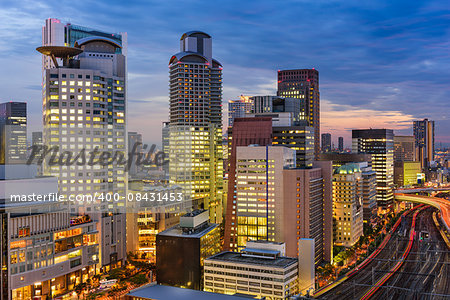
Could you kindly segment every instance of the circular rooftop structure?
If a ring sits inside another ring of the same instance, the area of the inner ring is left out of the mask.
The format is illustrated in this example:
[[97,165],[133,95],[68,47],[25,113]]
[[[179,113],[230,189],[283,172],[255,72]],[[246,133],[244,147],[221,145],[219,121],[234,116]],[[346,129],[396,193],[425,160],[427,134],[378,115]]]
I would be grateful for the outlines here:
[[109,38],[97,36],[92,36],[88,37],[82,38],[74,42],[76,47],[80,47],[89,43],[98,42],[102,42],[107,43],[116,48],[122,48],[122,46],[114,40]]
[[77,55],[83,52],[83,50],[79,48],[74,47],[60,46],[42,46],[35,49],[43,55],[58,57],[56,58],[63,58],[72,57]]
[[208,34],[204,32],[200,31],[190,31],[183,34],[180,39],[181,40],[185,39],[187,37],[199,37],[206,38],[210,38],[212,37]]

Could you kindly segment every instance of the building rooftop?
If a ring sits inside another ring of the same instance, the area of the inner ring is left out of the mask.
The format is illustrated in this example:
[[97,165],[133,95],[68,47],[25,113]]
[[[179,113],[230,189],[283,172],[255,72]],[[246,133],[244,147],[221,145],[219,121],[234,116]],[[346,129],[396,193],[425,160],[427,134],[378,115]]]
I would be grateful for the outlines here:
[[148,285],[138,289],[132,291],[126,296],[137,297],[144,299],[158,300],[173,299],[196,300],[242,300],[255,299],[250,296],[238,296],[222,294],[215,293],[182,288],[162,285],[155,285]]
[[183,231],[180,225],[177,225],[159,233],[158,235],[161,236],[171,236],[175,237],[192,238],[200,238],[214,229],[220,225],[218,224],[210,224],[202,230],[190,234],[186,233],[183,233]]
[[340,166],[335,172],[335,174],[352,174],[356,172],[360,172],[360,165],[356,163],[347,163],[347,164]]
[[[267,267],[285,268],[299,261],[297,258],[285,257],[277,257],[274,259],[271,257],[265,258],[250,256],[245,256],[238,252],[225,251],[220,253],[219,253],[210,257],[205,260],[208,261],[222,261],[226,262],[252,265],[269,266]],[[269,249],[264,251],[270,251]]]
[[208,210],[201,209],[197,209],[199,210],[194,210],[191,212],[189,212],[183,215],[183,217],[194,217],[203,213],[207,211]]

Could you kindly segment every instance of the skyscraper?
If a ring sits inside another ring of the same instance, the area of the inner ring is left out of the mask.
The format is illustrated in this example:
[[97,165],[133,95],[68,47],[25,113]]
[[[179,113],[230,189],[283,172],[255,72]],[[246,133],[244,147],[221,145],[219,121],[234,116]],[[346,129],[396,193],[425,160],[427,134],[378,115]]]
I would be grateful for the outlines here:
[[322,145],[322,152],[326,153],[327,152],[331,152],[331,134],[329,133],[324,133],[321,135]]
[[24,164],[26,159],[27,149],[27,106],[25,102],[8,102],[0,104],[0,137],[1,141],[0,148],[0,164]]
[[137,164],[138,156],[138,155],[142,153],[143,149],[142,138],[142,134],[140,134],[136,132],[128,132],[128,149],[130,153],[134,151],[133,155],[128,158],[132,160],[132,162],[128,171],[128,174],[129,178],[136,176],[138,173],[142,168],[142,166]]
[[315,242],[315,263],[331,259],[332,202],[331,197],[331,162],[315,162],[312,168],[295,168],[295,150],[282,146],[250,146],[246,147],[237,147],[237,162],[235,172],[236,197],[235,201],[237,221],[237,249],[242,250],[246,245],[248,241],[265,240],[271,242],[286,243],[286,256],[295,257],[298,252],[298,239],[303,238],[313,238]]
[[267,112],[261,113],[247,114],[248,118],[264,118],[269,117],[272,121],[272,145],[283,146],[296,150],[296,163],[297,167],[312,167],[314,156],[314,129],[309,126],[305,126],[305,121],[294,121],[292,112]]
[[[283,222],[284,218],[283,169],[295,168],[295,151],[286,147],[260,146],[250,146],[246,147],[236,147],[237,163],[235,171],[236,175],[236,190],[237,222],[238,220],[237,228],[238,236],[237,241],[238,251],[246,247],[247,241],[260,240],[264,240],[272,242],[284,242],[285,236]],[[297,242],[293,236],[295,244]]]
[[162,125],[162,150],[164,154],[164,157],[162,169],[164,170],[165,174],[165,176],[168,176],[169,172],[169,163],[170,143],[170,122],[163,122]]
[[289,244],[287,241],[295,237],[297,241],[303,238],[309,238],[314,240],[314,259],[316,266],[324,261],[330,262],[332,257],[333,226],[332,217],[332,165],[330,161],[314,161],[312,168],[303,168],[287,169],[283,171],[284,199],[285,204],[284,209],[285,213],[283,221],[285,227],[286,239],[286,252],[287,256],[292,256],[299,251],[298,244]]
[[417,174],[421,172],[421,163],[417,160],[416,155],[418,151],[415,145],[415,136],[400,136],[394,135],[394,183],[399,187],[410,185],[417,183]]
[[233,121],[236,117],[237,118],[245,117],[245,114],[253,112],[254,108],[254,103],[250,98],[249,96],[245,96],[241,95],[239,100],[229,100],[228,105],[228,127],[232,127],[233,125]]
[[278,96],[291,97],[302,99],[304,99],[306,107],[305,108],[305,116],[309,126],[314,127],[314,141],[315,145],[314,148],[316,157],[320,151],[320,104],[319,81],[319,72],[314,69],[297,69],[295,70],[286,70],[278,71]]
[[306,122],[305,112],[306,108],[305,99],[301,98],[288,97],[272,96],[253,96],[251,98],[254,104],[254,113],[265,113],[292,112],[292,118],[293,122],[298,123],[302,122],[302,124],[306,125],[305,120]]
[[393,130],[389,129],[364,129],[360,130],[352,130],[352,152],[359,153],[371,154],[372,160],[372,169],[376,172],[377,192],[377,204],[383,211],[393,204],[393,173],[394,171],[393,156],[394,149],[393,144]]
[[395,135],[394,138],[394,160],[395,162],[402,161],[415,161],[416,159],[415,142],[414,136],[401,136]]
[[339,152],[343,152],[344,148],[344,141],[343,137],[338,137],[338,150]]
[[[121,48],[115,48],[116,53],[120,53],[127,56],[127,33],[112,33],[69,23],[66,24],[55,18],[49,18],[45,20],[45,25],[42,29],[42,46],[74,46],[76,41],[82,38],[90,37],[94,36],[107,38],[121,45]],[[42,66],[43,70],[55,67],[55,65],[51,57],[47,56],[43,56],[43,62]],[[57,61],[60,65],[62,59],[58,57]]]
[[32,145],[37,145],[37,146],[41,145],[41,146],[43,145],[42,132],[40,131],[36,132],[32,132]]
[[[43,29],[43,46],[36,49],[44,55],[43,63],[43,118],[44,124],[43,143],[50,148],[56,146],[60,155],[66,151],[72,151],[74,157],[81,152],[97,151],[112,157],[127,154],[126,134],[126,55],[126,34],[110,34],[69,24],[63,26],[57,19],[48,19]],[[100,195],[113,194],[125,195],[127,187],[127,178],[125,168],[116,161],[101,165],[84,163],[68,165],[50,165],[44,162],[43,170],[44,174],[59,177],[59,194],[69,197],[79,195]],[[71,207],[71,213],[84,212],[90,214],[100,224],[101,264],[106,270],[121,265],[126,258],[125,235],[125,222],[124,203],[115,201],[111,203],[89,204],[83,201],[82,206]]]
[[429,120],[425,119],[421,121],[413,121],[413,131],[415,139],[415,144],[417,148],[418,152],[418,158],[421,163],[422,170],[429,166],[430,162],[434,160],[434,131],[435,125],[434,121]]
[[237,234],[237,217],[236,213],[237,209],[236,200],[237,195],[236,188],[237,147],[242,146],[247,146],[253,144],[257,144],[261,146],[270,145],[272,142],[272,119],[269,117],[255,117],[251,118],[239,118],[235,120],[231,131],[229,131],[229,147],[228,182],[228,187],[226,213],[225,223],[224,244],[224,250],[237,250],[238,245]]
[[172,56],[169,61],[170,79],[170,125],[169,154],[170,162],[169,167],[170,183],[181,186],[188,204],[191,200],[194,207],[209,209],[211,222],[221,223],[222,219],[223,175],[222,130],[222,65],[212,57],[212,39],[210,35],[199,31],[191,31],[182,35],[180,42],[180,52]]
[[308,126],[294,125],[292,121],[292,113],[288,112],[276,113],[265,112],[267,113],[250,114],[245,118],[236,118],[233,127],[229,129],[229,139],[228,150],[229,154],[228,175],[228,183],[227,206],[226,210],[224,248],[227,250],[237,250],[236,201],[236,169],[237,165],[236,148],[240,146],[258,145],[263,146],[270,145],[287,147],[296,151],[296,166],[304,168],[313,168],[313,128]]

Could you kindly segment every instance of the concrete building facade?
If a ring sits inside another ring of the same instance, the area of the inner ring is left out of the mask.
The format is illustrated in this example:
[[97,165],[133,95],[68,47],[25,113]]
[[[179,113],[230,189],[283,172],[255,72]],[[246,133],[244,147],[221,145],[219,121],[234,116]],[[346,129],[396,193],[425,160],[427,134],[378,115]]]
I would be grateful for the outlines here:
[[244,294],[276,300],[289,299],[289,297],[298,294],[298,259],[294,258],[281,256],[279,250],[264,249],[254,248],[247,247],[240,252],[233,252],[225,251],[208,258],[205,261],[204,290],[217,293],[226,294]]
[[[67,26],[55,19],[48,19],[43,29],[43,46],[36,49],[43,54],[43,145],[56,149],[59,156],[65,151],[72,151],[74,157],[83,152],[96,151],[109,153],[110,157],[127,154],[126,117],[126,34],[110,34],[73,25]],[[103,166],[86,163],[49,165],[49,156],[43,164],[43,174],[59,177],[59,192],[67,197],[74,197],[78,195],[109,194],[125,195],[127,187],[127,176],[124,167],[116,161]],[[125,236],[126,230],[125,209],[125,203],[121,202],[91,204],[85,202],[70,207],[70,213],[87,213],[97,222],[100,233],[101,255],[101,265],[105,270],[122,264],[126,258]]]

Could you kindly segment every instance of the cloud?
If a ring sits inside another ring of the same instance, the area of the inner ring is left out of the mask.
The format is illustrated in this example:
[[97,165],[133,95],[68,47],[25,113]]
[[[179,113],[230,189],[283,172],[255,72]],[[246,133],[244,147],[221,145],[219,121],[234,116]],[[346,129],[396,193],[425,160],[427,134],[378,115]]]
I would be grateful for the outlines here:
[[[386,121],[385,126],[406,126],[411,118],[427,118],[436,120],[436,141],[450,142],[448,131],[450,120],[448,105],[450,97],[450,51],[450,12],[447,2],[442,0],[418,0],[412,5],[407,1],[307,1],[233,0],[221,2],[198,0],[177,2],[137,0],[126,2],[119,0],[48,1],[26,0],[2,3],[0,30],[0,43],[2,72],[0,76],[3,83],[2,99],[26,100],[29,104],[30,123],[37,127],[41,121],[41,93],[37,88],[41,82],[41,58],[34,49],[41,44],[41,28],[46,18],[57,17],[63,21],[113,32],[128,32],[128,98],[129,129],[142,131],[146,140],[151,142],[160,140],[159,124],[168,118],[168,58],[179,50],[179,39],[182,33],[191,30],[202,30],[213,35],[213,54],[224,66],[224,100],[235,99],[242,94],[252,95],[276,94],[276,69],[316,67],[320,73],[320,86],[324,123],[329,118],[339,123],[349,121],[336,119],[339,114],[353,116],[352,126],[363,127],[369,122]],[[355,112],[367,115],[362,120]],[[323,124],[323,128],[330,126],[329,122]]]
[[345,145],[347,146],[351,146],[351,135],[352,129],[359,129],[378,128],[393,129],[395,133],[412,135],[411,128],[414,117],[411,115],[405,114],[400,111],[383,111],[379,110],[363,109],[349,105],[335,104],[325,99],[321,99],[321,133],[331,133],[333,142],[337,145],[337,138],[340,136],[344,137]]

